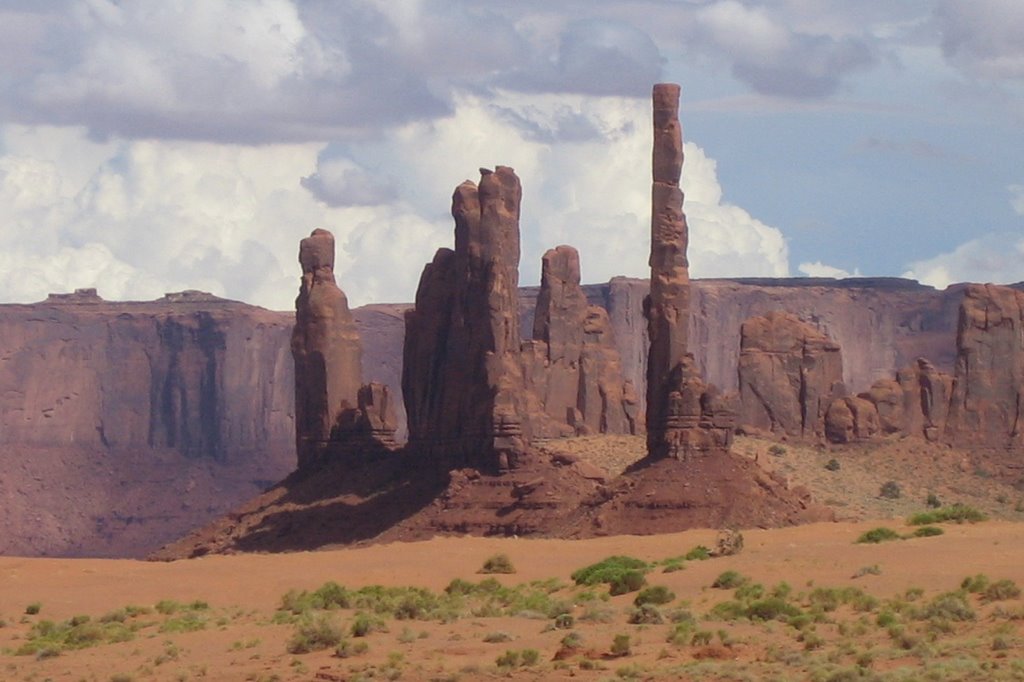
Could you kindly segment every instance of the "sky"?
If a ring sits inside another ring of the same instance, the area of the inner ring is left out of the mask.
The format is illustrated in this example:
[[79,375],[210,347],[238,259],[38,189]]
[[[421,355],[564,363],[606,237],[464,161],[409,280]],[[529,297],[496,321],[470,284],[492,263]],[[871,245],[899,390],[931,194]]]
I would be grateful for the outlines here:
[[292,309],[299,282],[298,241],[318,226],[337,237],[336,278],[353,304],[412,301],[422,266],[453,239],[449,197],[459,183],[496,164],[514,167],[523,184],[521,284],[537,284],[543,251],[564,242],[580,249],[584,282],[648,274],[651,122],[650,91],[655,82],[679,82],[686,157],[683,176],[692,277],[906,276],[940,288],[957,281],[1024,281],[1024,7],[1022,0],[488,0],[0,0],[0,302],[30,302],[81,287],[94,287],[108,300],[146,300],[192,288],[274,309]]

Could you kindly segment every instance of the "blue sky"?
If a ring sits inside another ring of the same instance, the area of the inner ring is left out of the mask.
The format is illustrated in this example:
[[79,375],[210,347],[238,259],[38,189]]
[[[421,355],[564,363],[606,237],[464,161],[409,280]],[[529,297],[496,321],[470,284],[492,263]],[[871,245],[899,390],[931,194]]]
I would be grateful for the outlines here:
[[522,283],[536,283],[542,251],[561,242],[579,247],[585,281],[647,274],[651,84],[679,82],[687,157],[684,174],[693,276],[906,275],[939,287],[958,281],[1024,281],[1024,4],[1018,0],[776,0],[574,0],[501,3],[460,0],[136,0],[0,0],[0,301],[39,301],[47,292],[94,286],[108,299],[144,299],[191,287],[277,309],[290,309],[298,283],[297,241],[318,226],[337,234],[337,278],[353,302],[411,301],[423,263],[451,240],[450,191],[482,166],[512,165],[524,185]]

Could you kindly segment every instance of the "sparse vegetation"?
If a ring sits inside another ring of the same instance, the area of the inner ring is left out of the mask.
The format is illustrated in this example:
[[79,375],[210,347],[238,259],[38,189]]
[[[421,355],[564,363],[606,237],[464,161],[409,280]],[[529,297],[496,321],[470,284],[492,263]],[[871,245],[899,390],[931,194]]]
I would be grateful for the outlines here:
[[899,484],[895,481],[890,480],[882,484],[879,491],[879,496],[886,499],[899,499],[902,494],[902,490]]
[[646,582],[645,573],[651,568],[647,563],[635,558],[626,556],[611,556],[601,561],[573,572],[571,576],[577,585],[583,585],[608,584],[610,594],[617,595],[639,590]]
[[972,507],[960,504],[956,504],[939,508],[932,511],[923,512],[912,515],[907,521],[909,525],[925,525],[950,522],[957,523],[975,523],[987,520],[987,515]]
[[719,575],[712,583],[711,587],[718,589],[734,589],[749,582],[748,578],[733,570],[727,570]]
[[39,614],[42,608],[41,602],[34,602],[27,605],[24,612],[27,615],[35,615]]
[[509,557],[505,554],[497,554],[487,558],[478,573],[485,574],[515,574],[516,570]]
[[829,471],[834,472],[839,471],[841,467],[840,463],[837,459],[833,458],[826,463],[824,468]]
[[710,549],[702,545],[698,545],[691,549],[684,555],[684,559],[688,561],[703,561],[711,558],[711,553]]
[[885,527],[878,527],[865,532],[857,538],[856,543],[869,543],[874,544],[889,541],[902,539],[901,535],[892,529]]

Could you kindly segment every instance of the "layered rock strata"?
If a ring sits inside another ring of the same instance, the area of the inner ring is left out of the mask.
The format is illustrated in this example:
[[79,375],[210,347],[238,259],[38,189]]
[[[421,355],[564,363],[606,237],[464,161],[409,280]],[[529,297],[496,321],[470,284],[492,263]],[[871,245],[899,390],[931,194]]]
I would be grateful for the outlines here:
[[780,435],[800,437],[824,436],[825,415],[833,399],[845,393],[842,381],[842,356],[840,347],[817,329],[789,313],[775,311],[752,318],[742,324],[738,372],[740,391],[740,424]]
[[358,329],[344,293],[337,285],[334,275],[335,244],[333,235],[328,230],[316,229],[300,242],[299,257],[302,273],[291,343],[295,369],[295,434],[299,470],[307,470],[320,464],[326,457],[358,452],[375,443],[386,447],[394,444],[395,421],[388,410],[387,389],[379,385],[362,386],[361,350]]
[[578,251],[570,246],[562,245],[545,252],[542,263],[542,278],[533,323],[533,340],[524,344],[525,373],[535,408],[530,410],[533,436],[550,437],[603,433],[638,433],[643,428],[635,388],[623,379],[620,359],[606,311],[599,306],[589,305],[580,285],[580,263]]
[[437,460],[445,467],[469,466],[489,471],[514,469],[526,453],[529,440],[525,384],[521,364],[518,295],[520,181],[511,168],[499,166],[493,171],[482,169],[479,186],[467,180],[454,191],[451,210],[455,221],[455,250],[440,249],[424,271],[417,291],[415,308],[407,313],[402,382],[411,448]]
[[957,354],[944,439],[954,445],[999,449],[1019,448],[1024,442],[1024,311],[1024,293],[1001,285],[967,285],[960,308],[957,332]]

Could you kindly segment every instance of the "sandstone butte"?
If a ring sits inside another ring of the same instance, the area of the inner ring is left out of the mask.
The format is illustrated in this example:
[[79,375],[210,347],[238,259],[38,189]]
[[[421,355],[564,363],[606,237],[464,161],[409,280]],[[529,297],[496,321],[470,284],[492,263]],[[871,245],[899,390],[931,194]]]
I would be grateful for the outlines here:
[[[896,434],[965,446],[1012,472],[1020,460],[1021,293],[1011,287],[960,285],[941,291],[896,279],[802,280],[757,279],[688,281],[685,223],[676,167],[683,167],[677,112],[678,88],[656,87],[652,200],[652,282],[617,277],[605,285],[579,286],[579,253],[564,244],[545,253],[541,288],[517,287],[519,182],[510,168],[483,172],[480,183],[460,186],[453,201],[455,250],[442,249],[425,271],[415,307],[377,305],[350,311],[333,275],[333,238],[318,229],[300,247],[301,284],[294,317],[187,291],[147,303],[110,303],[88,290],[52,296],[42,304],[0,306],[0,382],[5,400],[0,425],[7,469],[0,483],[3,553],[137,556],[237,507],[233,513],[163,552],[164,557],[249,549],[294,549],[360,540],[421,537],[438,532],[580,536],[728,523],[755,525],[785,524],[817,510],[801,495],[768,478],[748,486],[759,474],[726,453],[731,424],[781,437],[848,442]],[[594,433],[643,433],[646,415],[655,441],[650,460],[615,481],[580,459],[546,456],[531,445],[532,438]],[[455,392],[484,386],[499,388],[493,401],[464,405],[473,428],[436,428],[426,416]],[[462,351],[501,336],[503,351],[485,350],[474,356],[476,376],[442,361],[437,335],[453,331]],[[430,311],[438,297],[458,300],[464,311],[499,302],[477,325]],[[415,370],[455,377],[455,390],[404,383],[402,356],[411,353]],[[784,310],[801,326],[765,334],[765,318],[778,318]],[[751,497],[751,509],[724,519],[720,501]],[[428,342],[402,343],[406,315]],[[647,380],[649,351],[663,380],[654,392]],[[458,267],[485,290],[448,281]],[[289,478],[242,507],[236,506],[297,467]],[[406,434],[407,406],[413,447],[397,447]],[[712,384],[741,396],[729,401]]]

